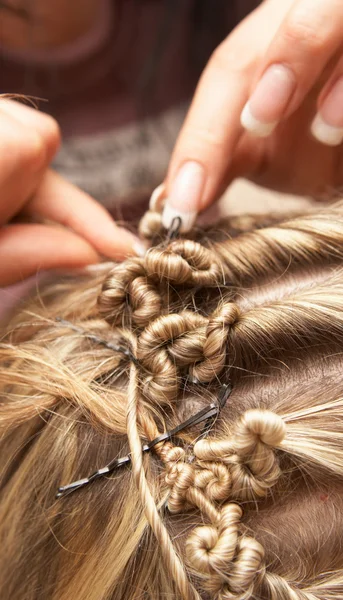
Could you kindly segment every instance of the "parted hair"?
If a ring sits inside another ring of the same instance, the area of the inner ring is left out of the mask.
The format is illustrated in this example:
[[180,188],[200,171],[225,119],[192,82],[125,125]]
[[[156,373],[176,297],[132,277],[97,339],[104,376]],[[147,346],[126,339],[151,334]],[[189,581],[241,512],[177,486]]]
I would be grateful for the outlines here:
[[[121,264],[102,264],[77,277],[67,276],[46,286],[37,298],[28,300],[2,332],[0,347],[0,600],[341,600],[343,596],[343,269],[343,202],[324,209],[280,221],[280,217],[227,219],[213,228],[171,241],[162,234],[158,209],[148,212],[140,231],[153,242],[144,258],[130,258]],[[144,454],[141,445],[170,430],[215,400],[223,383],[230,381],[233,389],[227,403],[205,438],[199,426],[191,427]],[[131,463],[71,494],[56,499],[58,486],[88,475],[117,457],[130,453]],[[98,337],[114,346],[97,343]]]

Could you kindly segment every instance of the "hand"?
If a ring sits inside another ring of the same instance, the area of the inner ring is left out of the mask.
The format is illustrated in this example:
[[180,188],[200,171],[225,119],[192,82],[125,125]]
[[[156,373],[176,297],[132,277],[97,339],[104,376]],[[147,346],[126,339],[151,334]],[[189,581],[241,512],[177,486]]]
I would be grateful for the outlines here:
[[168,227],[173,217],[181,216],[185,231],[192,226],[198,212],[209,206],[236,176],[248,177],[261,185],[296,194],[309,194],[322,198],[343,183],[343,95],[343,0],[266,0],[263,4],[246,18],[217,48],[204,71],[174,150],[164,187],[158,191],[167,197],[163,218],[164,225]]
[[133,253],[133,247],[137,240],[132,234],[116,226],[107,211],[93,199],[49,169],[48,166],[59,146],[60,137],[57,124],[52,118],[31,108],[0,97],[0,286],[8,285],[23,279],[40,270],[55,268],[74,268],[97,262],[100,254],[112,258],[122,258],[129,253]]

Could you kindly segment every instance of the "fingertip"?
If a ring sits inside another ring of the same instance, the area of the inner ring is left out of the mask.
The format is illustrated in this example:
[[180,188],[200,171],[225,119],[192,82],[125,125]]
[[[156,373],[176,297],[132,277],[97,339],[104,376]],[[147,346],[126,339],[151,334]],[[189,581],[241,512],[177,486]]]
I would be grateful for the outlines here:
[[338,127],[328,124],[323,118],[319,112],[314,119],[311,126],[311,133],[315,139],[323,144],[334,147],[338,146],[342,143],[343,139],[343,127]]
[[268,136],[272,133],[276,126],[278,122],[265,123],[256,118],[253,114],[249,102],[247,102],[243,109],[240,119],[241,124],[243,128],[255,136],[263,138]]
[[61,145],[62,135],[60,127],[56,120],[52,117],[50,115],[44,114],[47,123],[46,128],[46,145],[47,159],[49,164],[60,148]]
[[147,247],[139,240],[137,239],[138,240],[134,242],[132,246],[133,253],[137,256],[140,257],[144,257],[147,251]]
[[319,110],[312,123],[311,128],[311,133],[317,140],[326,145],[333,146],[337,146],[341,144],[343,140],[343,113],[342,109],[343,95],[343,60],[342,58],[337,68],[339,76],[335,72],[332,78],[333,81],[324,90],[325,92],[318,102]]
[[241,123],[244,128],[258,137],[265,137],[269,136],[284,116],[286,111],[295,92],[297,83],[296,78],[292,70],[288,67],[282,64],[271,64],[263,74],[245,106],[241,114]]
[[181,164],[169,186],[169,192],[166,199],[162,215],[162,224],[167,230],[171,226],[174,219],[177,218],[181,219],[180,232],[188,232],[193,226],[196,220],[197,215],[204,206],[204,193],[207,177],[207,173],[203,165],[198,160],[187,160]]
[[117,226],[113,220],[108,224],[108,228],[106,232],[106,239],[103,238],[101,245],[97,243],[96,247],[108,258],[115,260],[124,260],[130,256],[136,256],[143,257],[145,254],[147,249],[141,240],[130,232],[122,227]]
[[180,210],[175,208],[167,201],[162,214],[162,224],[165,229],[169,229],[173,223],[174,219],[179,218],[181,221],[180,232],[185,233],[189,231],[194,226],[197,216],[197,212],[188,212]]

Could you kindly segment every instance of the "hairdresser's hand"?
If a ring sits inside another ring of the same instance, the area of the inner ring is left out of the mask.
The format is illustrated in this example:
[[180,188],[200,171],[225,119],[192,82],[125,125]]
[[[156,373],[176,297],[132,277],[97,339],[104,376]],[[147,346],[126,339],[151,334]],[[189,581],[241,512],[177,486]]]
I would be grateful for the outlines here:
[[0,287],[23,279],[40,270],[55,268],[74,268],[97,262],[100,254],[112,258],[121,258],[132,251],[136,238],[128,232],[117,227],[106,210],[86,194],[64,180],[57,174],[48,168],[50,162],[58,148],[60,140],[58,126],[53,119],[33,109],[10,100],[0,99]]
[[211,204],[236,176],[245,176],[263,185],[292,193],[311,194],[319,198],[343,184],[343,84],[343,0],[265,0],[215,51],[201,78],[188,114],[175,147],[167,177],[164,193],[168,199],[164,215],[164,224],[168,226],[173,216],[180,213],[187,228],[192,224],[197,213]]

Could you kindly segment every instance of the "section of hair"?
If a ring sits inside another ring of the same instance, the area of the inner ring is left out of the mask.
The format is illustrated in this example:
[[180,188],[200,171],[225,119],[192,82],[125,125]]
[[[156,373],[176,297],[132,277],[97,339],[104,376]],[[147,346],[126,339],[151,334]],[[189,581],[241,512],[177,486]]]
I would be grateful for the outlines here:
[[[2,460],[0,487],[0,597],[4,600],[153,600],[160,598],[219,600],[340,600],[343,596],[343,481],[343,384],[341,379],[343,330],[343,203],[317,213],[296,217],[230,237],[223,228],[153,247],[142,260],[132,258],[122,264],[100,266],[75,280],[71,278],[49,286],[14,317],[0,344],[0,449]],[[228,402],[206,438],[200,439],[201,425],[184,431],[176,439],[157,445],[151,453],[142,454],[142,445],[216,400],[220,386],[230,378],[234,388]],[[55,499],[57,487],[85,476],[130,451],[132,463],[62,499]],[[56,318],[72,321],[73,327]]]

